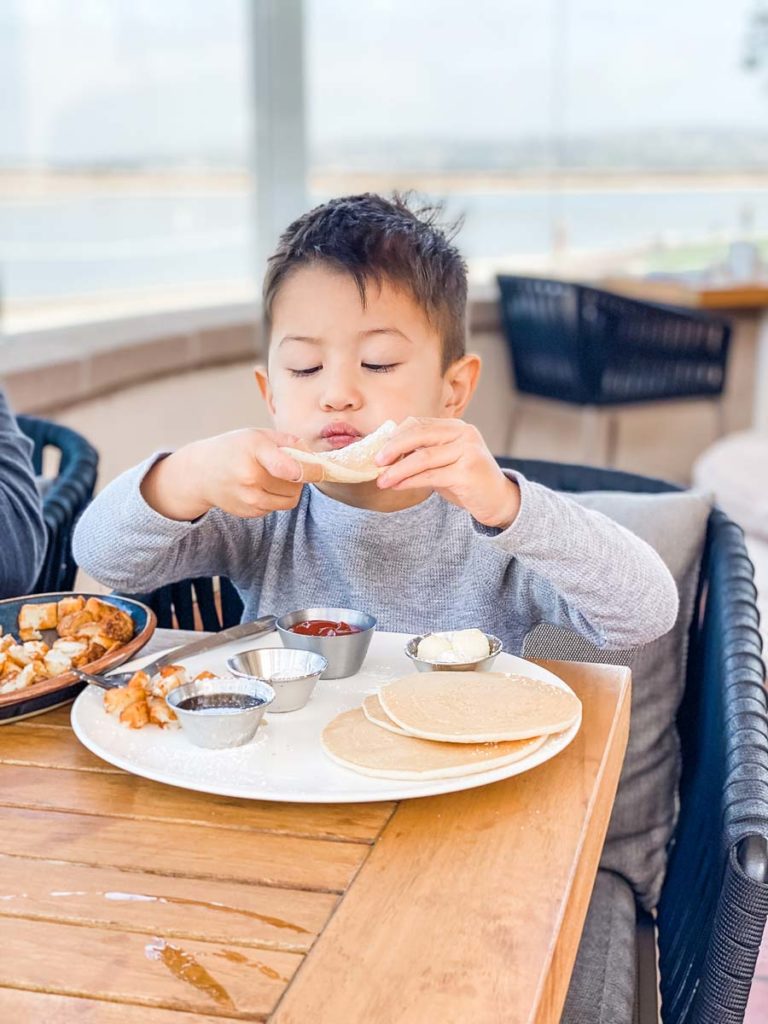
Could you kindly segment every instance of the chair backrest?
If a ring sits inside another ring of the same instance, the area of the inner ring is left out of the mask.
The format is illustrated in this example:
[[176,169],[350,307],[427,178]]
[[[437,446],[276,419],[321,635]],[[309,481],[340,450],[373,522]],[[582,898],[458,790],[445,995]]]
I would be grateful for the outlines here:
[[159,628],[200,629],[211,632],[217,632],[240,622],[243,610],[243,602],[230,580],[224,577],[198,577],[168,584],[148,593],[128,594],[122,595],[144,602],[156,613]]
[[728,323],[705,313],[642,302],[581,284],[505,275],[497,277],[501,296],[501,319],[519,392],[581,405],[613,405],[670,399],[718,397],[723,392],[731,331]]
[[[682,759],[678,820],[670,848],[666,875],[657,914],[663,1024],[736,1024],[743,1020],[768,911],[768,718],[753,568],[746,551],[741,530],[716,508],[710,515],[696,602],[690,628],[685,694],[677,717]],[[657,492],[679,489],[665,482],[615,471],[526,460],[499,459],[501,465],[563,491],[606,490]],[[549,657],[569,659],[580,652],[564,648],[548,652]]]
[[98,470],[98,452],[88,441],[75,431],[47,420],[29,416],[18,416],[17,421],[22,432],[34,442],[32,459],[35,473],[42,474],[44,453],[47,446],[58,449],[60,457],[57,475],[45,490],[43,497],[43,517],[46,525],[47,543],[45,558],[33,592],[42,593],[73,589],[77,567],[72,554],[72,536],[77,519],[93,496]]

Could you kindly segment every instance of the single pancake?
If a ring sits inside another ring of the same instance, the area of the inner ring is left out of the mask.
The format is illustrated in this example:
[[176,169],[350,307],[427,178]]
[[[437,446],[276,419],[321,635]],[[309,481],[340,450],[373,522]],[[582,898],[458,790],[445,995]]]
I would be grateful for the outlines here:
[[400,735],[409,735],[404,730],[390,719],[386,714],[383,709],[377,694],[373,694],[364,699],[362,707],[363,712],[369,721],[378,726]]
[[562,689],[550,683],[521,675],[486,672],[436,672],[406,676],[380,688],[379,699],[386,715],[410,735],[430,740],[455,743],[482,743],[515,740],[561,732],[578,720],[581,714],[581,702],[570,689]]
[[492,770],[517,761],[532,753],[543,744],[545,736],[524,741],[495,744],[460,744],[432,742],[394,733],[369,721],[360,707],[339,715],[328,724],[322,734],[323,748],[329,757],[343,766],[361,774],[383,778],[426,780],[454,777]]

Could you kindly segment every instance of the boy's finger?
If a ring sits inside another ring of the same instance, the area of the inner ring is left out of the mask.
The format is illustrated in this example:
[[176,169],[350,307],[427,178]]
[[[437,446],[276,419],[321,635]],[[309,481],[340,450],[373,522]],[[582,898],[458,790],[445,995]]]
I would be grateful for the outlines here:
[[375,457],[375,461],[379,466],[389,465],[402,456],[421,448],[425,448],[449,443],[458,437],[464,424],[456,420],[446,419],[423,422],[417,421],[392,437]]
[[295,483],[303,480],[302,466],[292,457],[278,448],[270,445],[259,452],[258,460],[261,464],[273,477]]
[[430,471],[444,469],[457,463],[462,455],[462,447],[460,442],[456,442],[419,449],[407,455],[395,464],[389,467],[378,477],[378,485],[383,488],[395,486],[417,475]]
[[301,462],[300,465],[302,472],[302,483],[321,483],[325,478],[323,466],[315,463],[307,463]]

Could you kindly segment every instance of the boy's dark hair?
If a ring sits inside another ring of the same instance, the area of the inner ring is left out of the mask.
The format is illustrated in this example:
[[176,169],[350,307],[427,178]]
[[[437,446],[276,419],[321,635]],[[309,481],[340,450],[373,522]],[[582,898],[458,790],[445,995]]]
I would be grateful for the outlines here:
[[332,200],[306,213],[291,224],[281,236],[276,250],[269,260],[263,288],[263,312],[267,336],[271,326],[273,302],[281,286],[292,272],[302,266],[320,264],[351,274],[365,304],[366,285],[372,281],[378,284],[385,280],[408,291],[441,335],[443,346],[443,370],[465,353],[467,281],[466,264],[451,240],[458,227],[442,228],[438,222],[443,209],[438,206],[412,207],[406,197],[396,194],[390,199],[367,193]]

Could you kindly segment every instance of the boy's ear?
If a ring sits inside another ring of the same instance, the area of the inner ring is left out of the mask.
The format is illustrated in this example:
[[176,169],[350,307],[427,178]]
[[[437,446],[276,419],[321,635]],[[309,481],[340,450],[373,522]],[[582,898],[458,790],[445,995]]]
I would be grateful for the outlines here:
[[457,360],[449,366],[444,375],[444,398],[446,413],[450,416],[458,418],[462,416],[476,389],[481,371],[482,363],[481,357],[474,353],[470,353]]
[[268,376],[266,367],[262,365],[257,365],[254,369],[254,374],[258,388],[266,404],[271,415],[275,415],[275,409],[273,395]]

